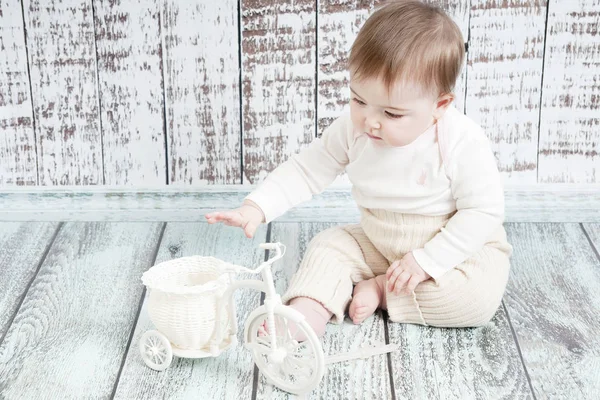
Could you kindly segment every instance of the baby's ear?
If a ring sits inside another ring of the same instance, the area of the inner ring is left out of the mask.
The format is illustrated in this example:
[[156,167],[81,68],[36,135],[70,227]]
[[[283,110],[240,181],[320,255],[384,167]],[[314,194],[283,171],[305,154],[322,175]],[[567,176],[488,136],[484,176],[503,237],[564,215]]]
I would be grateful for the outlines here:
[[454,100],[454,95],[450,93],[451,94],[444,94],[439,96],[436,102],[433,115],[436,120],[442,119],[441,118]]

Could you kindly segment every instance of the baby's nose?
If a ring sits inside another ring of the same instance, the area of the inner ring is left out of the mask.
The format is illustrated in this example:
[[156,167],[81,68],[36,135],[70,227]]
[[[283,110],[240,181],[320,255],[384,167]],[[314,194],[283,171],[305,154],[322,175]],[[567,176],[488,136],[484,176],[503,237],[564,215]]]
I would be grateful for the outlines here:
[[375,129],[380,129],[381,127],[381,125],[377,120],[373,119],[367,118],[366,124],[368,128]]

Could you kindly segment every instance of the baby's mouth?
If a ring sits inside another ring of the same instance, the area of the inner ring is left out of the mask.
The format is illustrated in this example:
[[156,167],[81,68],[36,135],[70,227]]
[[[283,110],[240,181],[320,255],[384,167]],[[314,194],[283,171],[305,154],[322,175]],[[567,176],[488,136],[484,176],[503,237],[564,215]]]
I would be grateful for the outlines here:
[[377,137],[372,135],[367,132],[364,133],[370,138],[376,140],[383,140],[379,137]]

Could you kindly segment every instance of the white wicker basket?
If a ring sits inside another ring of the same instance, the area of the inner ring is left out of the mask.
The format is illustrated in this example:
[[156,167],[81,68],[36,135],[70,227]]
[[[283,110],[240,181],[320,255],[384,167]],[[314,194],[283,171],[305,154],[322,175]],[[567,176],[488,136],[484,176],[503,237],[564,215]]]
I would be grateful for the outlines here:
[[[166,336],[173,345],[179,348],[189,350],[200,350],[208,348],[209,342],[215,330],[217,308],[223,294],[232,281],[231,275],[225,272],[225,267],[232,265],[213,257],[194,256],[178,258],[155,265],[143,274],[142,281],[149,291],[148,304],[148,310],[151,321],[160,332]],[[227,338],[229,329],[229,316],[226,311],[220,314],[220,329],[224,329],[222,337]]]

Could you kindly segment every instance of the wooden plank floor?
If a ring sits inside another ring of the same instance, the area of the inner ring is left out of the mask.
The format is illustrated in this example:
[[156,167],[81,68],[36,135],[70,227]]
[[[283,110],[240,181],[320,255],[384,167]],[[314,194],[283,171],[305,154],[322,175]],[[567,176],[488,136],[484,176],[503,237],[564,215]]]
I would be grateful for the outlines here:
[[[0,222],[0,399],[283,399],[292,397],[267,384],[255,367],[248,351],[239,345],[216,358],[196,360],[175,358],[170,368],[161,373],[148,369],[139,356],[138,343],[142,334],[153,327],[147,314],[141,274],[157,262],[189,255],[212,255],[240,265],[254,266],[265,257],[258,244],[265,241],[281,241],[289,247],[285,257],[273,267],[277,289],[281,294],[299,263],[310,239],[332,223],[275,223],[260,228],[255,238],[248,241],[239,229],[202,223],[98,222]],[[392,354],[330,365],[320,386],[307,397],[313,399],[585,399],[594,398],[600,389],[600,223],[579,224],[522,223],[505,225],[514,251],[511,276],[503,304],[490,324],[477,329],[445,329],[390,323],[384,313],[378,313],[358,327],[349,322],[329,326],[322,343],[326,355],[353,350],[364,344],[399,343],[400,350]],[[241,329],[248,313],[261,304],[260,294],[246,290],[236,293],[238,323]]]

